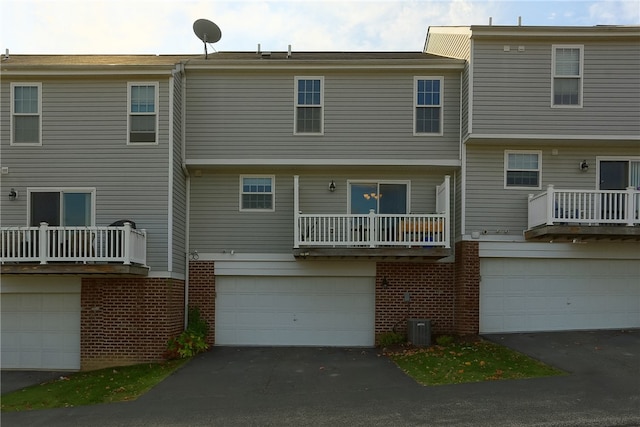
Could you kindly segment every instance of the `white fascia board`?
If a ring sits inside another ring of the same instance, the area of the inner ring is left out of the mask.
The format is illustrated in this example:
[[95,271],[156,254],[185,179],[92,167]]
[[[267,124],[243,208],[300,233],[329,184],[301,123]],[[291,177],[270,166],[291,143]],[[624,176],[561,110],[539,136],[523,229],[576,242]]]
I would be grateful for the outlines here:
[[163,76],[170,77],[172,74],[172,69],[161,70],[137,69],[132,69],[126,70],[122,69],[116,70],[108,70],[104,69],[98,70],[19,70],[6,70],[6,69],[1,72],[3,76],[58,76],[137,76],[141,75],[148,76]]
[[430,166],[461,167],[461,160],[457,159],[445,159],[441,160],[435,159],[355,159],[310,159],[306,158],[286,159],[230,159],[219,158],[215,159],[187,159],[185,163],[188,166],[275,166]]
[[468,134],[465,139],[465,143],[470,140],[491,139],[503,140],[503,139],[512,141],[521,139],[538,140],[576,140],[580,141],[589,140],[607,140],[618,141],[635,140],[640,141],[640,135],[635,134],[627,135],[617,135],[577,134],[504,134]]
[[479,246],[479,258],[542,258],[565,259],[601,259],[624,260],[640,260],[640,243],[602,242],[588,242],[583,244],[569,243],[518,242],[480,241]]

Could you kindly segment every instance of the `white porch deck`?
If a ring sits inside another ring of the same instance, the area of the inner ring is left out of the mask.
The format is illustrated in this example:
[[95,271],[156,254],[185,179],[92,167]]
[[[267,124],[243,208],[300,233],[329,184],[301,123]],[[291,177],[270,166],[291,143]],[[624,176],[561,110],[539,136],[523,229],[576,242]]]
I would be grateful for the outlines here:
[[294,176],[294,214],[295,224],[294,249],[305,248],[383,248],[430,247],[450,248],[450,177],[446,176],[444,182],[436,188],[436,213],[430,214],[377,214],[372,211],[368,214],[312,214],[302,213],[299,208],[299,186],[298,177]]
[[640,191],[631,187],[625,190],[581,190],[555,189],[553,185],[549,185],[547,191],[536,195],[530,194],[528,201],[528,230],[540,226],[545,225],[549,226],[554,225],[576,224],[588,226],[624,225],[631,226],[640,225]]
[[126,223],[122,226],[79,226],[73,227],[49,226],[46,222],[37,227],[0,227],[0,263],[32,263],[47,264],[51,262],[65,262],[96,263],[100,262],[119,263],[126,265],[146,265],[146,231],[133,229],[130,223]]

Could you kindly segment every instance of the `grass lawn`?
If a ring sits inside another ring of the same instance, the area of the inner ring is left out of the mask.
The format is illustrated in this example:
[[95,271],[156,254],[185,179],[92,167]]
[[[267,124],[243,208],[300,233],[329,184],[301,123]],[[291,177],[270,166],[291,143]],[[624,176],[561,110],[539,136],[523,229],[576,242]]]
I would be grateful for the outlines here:
[[455,342],[423,348],[407,347],[387,350],[383,353],[392,360],[404,371],[422,385],[439,385],[509,379],[519,379],[559,375],[565,373],[522,354],[496,344],[478,339],[470,342]]
[[93,371],[73,373],[53,381],[33,386],[4,395],[1,399],[1,412],[30,410],[61,407],[70,407],[122,401],[134,400],[149,390],[168,376],[185,363],[189,359],[181,359],[162,363],[148,363],[122,367],[109,368]]

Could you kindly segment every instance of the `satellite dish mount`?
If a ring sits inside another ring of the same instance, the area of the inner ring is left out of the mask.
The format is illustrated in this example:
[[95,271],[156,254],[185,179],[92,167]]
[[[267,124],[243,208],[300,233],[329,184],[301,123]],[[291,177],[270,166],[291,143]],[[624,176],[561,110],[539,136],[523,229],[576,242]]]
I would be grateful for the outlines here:
[[199,19],[194,22],[193,27],[194,32],[199,39],[203,41],[205,54],[205,59],[208,59],[207,42],[212,44],[218,42],[221,38],[221,31],[219,27],[214,23],[206,19]]

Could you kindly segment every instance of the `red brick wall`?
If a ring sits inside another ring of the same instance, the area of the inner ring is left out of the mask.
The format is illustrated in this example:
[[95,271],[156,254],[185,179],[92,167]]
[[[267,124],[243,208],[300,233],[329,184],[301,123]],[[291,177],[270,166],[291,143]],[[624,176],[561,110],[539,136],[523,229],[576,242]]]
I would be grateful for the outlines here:
[[84,370],[162,360],[168,339],[181,333],[184,328],[184,281],[160,278],[83,278],[81,296],[81,366]]
[[461,241],[456,244],[455,279],[455,304],[456,308],[455,317],[455,329],[460,334],[477,334],[479,331],[479,295],[480,273],[479,243],[474,241]]
[[[394,330],[402,333],[406,332],[408,318],[426,318],[432,320],[432,334],[450,334],[455,332],[454,317],[454,305],[455,301],[454,286],[454,263],[393,263],[377,263],[376,280],[376,302],[375,331],[376,335]],[[405,302],[404,297],[407,291],[410,295],[410,302]],[[388,283],[387,287],[382,286],[385,278]]]
[[189,288],[188,292],[189,298],[189,305],[198,307],[202,317],[209,323],[209,334],[207,338],[207,343],[212,346],[215,341],[215,286],[214,261],[191,261],[189,265]]

